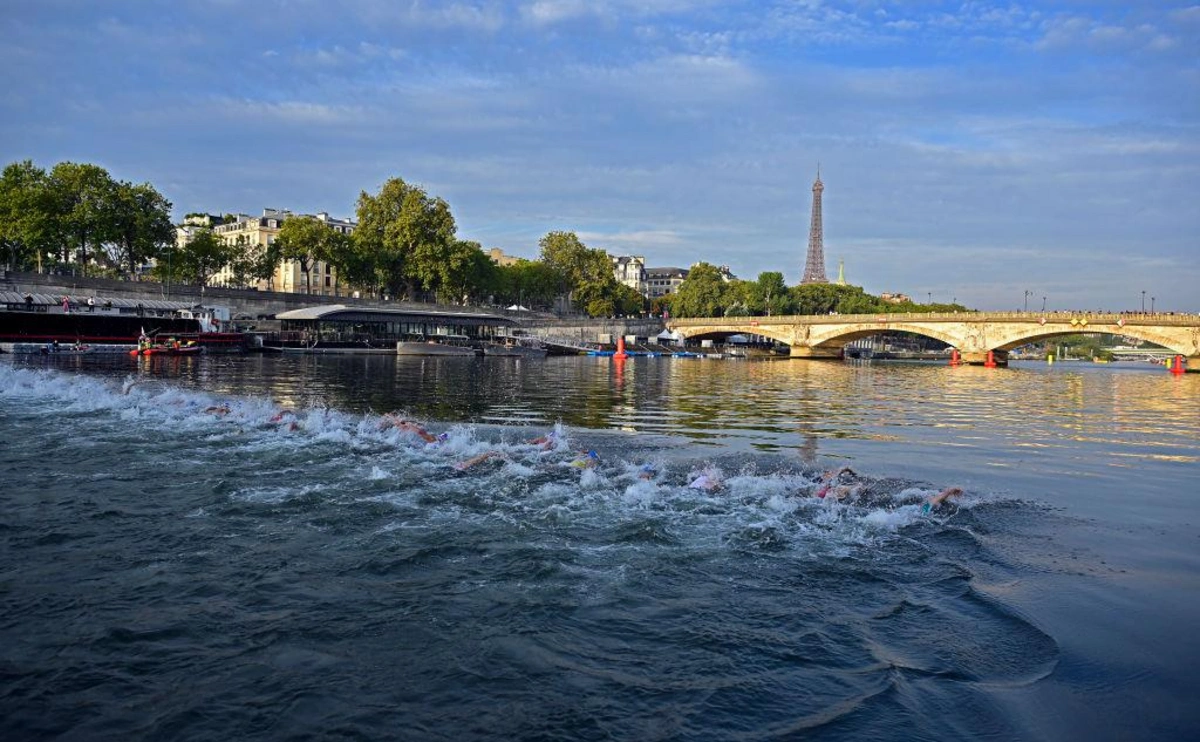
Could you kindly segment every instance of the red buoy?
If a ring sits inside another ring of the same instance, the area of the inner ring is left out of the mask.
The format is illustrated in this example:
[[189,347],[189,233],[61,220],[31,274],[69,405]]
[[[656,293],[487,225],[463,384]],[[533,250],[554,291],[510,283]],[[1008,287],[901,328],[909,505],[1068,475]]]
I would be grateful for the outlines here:
[[1182,356],[1180,355],[1176,355],[1173,360],[1173,364],[1169,369],[1172,374],[1182,374],[1185,372],[1183,367]]
[[994,356],[994,351],[990,350],[987,353],[986,360],[984,366],[987,368],[995,368],[997,365]]
[[617,349],[613,357],[614,359],[621,360],[628,358],[625,348],[625,340],[623,336],[619,336],[617,343]]
[[959,352],[956,348],[953,348],[950,360],[949,365],[953,366],[957,366],[961,364],[961,358]]

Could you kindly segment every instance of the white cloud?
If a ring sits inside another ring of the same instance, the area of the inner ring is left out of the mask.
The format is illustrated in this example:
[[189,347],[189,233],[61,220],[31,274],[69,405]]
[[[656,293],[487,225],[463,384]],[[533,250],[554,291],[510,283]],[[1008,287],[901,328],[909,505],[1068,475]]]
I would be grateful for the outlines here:
[[250,122],[266,123],[335,125],[361,120],[366,112],[361,106],[333,105],[300,101],[282,101],[276,102],[260,100],[226,98],[216,100],[213,104],[205,106],[203,110],[209,113],[218,113],[226,118]]
[[576,233],[581,240],[590,246],[605,248],[616,247],[623,250],[644,250],[650,248],[657,248],[678,246],[684,243],[684,237],[678,231],[658,229],[658,230],[620,231],[609,232],[597,231],[580,231]]

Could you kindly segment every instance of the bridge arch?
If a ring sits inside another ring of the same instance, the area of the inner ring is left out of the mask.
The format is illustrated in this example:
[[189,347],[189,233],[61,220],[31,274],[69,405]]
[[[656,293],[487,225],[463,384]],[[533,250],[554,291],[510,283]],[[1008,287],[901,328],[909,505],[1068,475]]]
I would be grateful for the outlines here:
[[840,349],[852,341],[886,332],[904,332],[940,341],[952,347],[957,347],[961,340],[958,336],[939,327],[922,325],[913,323],[888,322],[872,328],[832,329],[825,331],[813,331],[809,336],[809,341],[813,348],[829,347]]
[[1102,330],[1099,326],[1094,329],[1090,327],[1051,328],[1042,328],[1032,331],[1025,329],[1015,329],[1002,334],[995,346],[994,350],[1008,351],[1029,343],[1056,338],[1084,334],[1102,334],[1119,335],[1153,343],[1166,349],[1173,353],[1187,355],[1192,353],[1192,349],[1187,347],[1176,338],[1170,337],[1151,328],[1131,326],[1113,328],[1105,326]]
[[678,327],[674,330],[686,339],[694,339],[709,336],[716,338],[727,338],[738,334],[763,336],[784,344],[791,345],[795,342],[794,334],[788,326],[755,326],[747,323],[743,326],[724,326],[719,328],[706,326],[690,327]]

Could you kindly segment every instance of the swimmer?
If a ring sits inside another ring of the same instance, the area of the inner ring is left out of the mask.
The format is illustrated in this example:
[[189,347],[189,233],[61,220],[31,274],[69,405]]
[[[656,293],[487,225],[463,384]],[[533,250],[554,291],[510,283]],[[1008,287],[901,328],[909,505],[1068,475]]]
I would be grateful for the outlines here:
[[949,498],[962,496],[963,490],[957,487],[950,487],[931,497],[922,507],[922,513],[928,513],[944,504]]
[[856,493],[861,485],[834,485],[830,483],[825,483],[814,494],[815,498],[822,499],[830,498],[840,501]]
[[269,423],[279,425],[292,432],[299,430],[300,427],[295,412],[285,407],[269,418]]
[[230,414],[232,410],[226,402],[219,405],[212,405],[204,409],[205,414],[206,413],[217,415],[226,415]]
[[862,485],[853,481],[858,477],[856,472],[848,466],[843,466],[835,470],[828,470],[822,473],[821,478],[822,484],[813,495],[819,499],[833,498],[839,501],[857,493]]
[[484,462],[494,457],[500,457],[503,455],[498,451],[490,451],[478,455],[464,461],[458,462],[453,465],[455,469],[462,471]]
[[598,466],[599,462],[598,454],[594,450],[590,450],[585,453],[581,452],[575,460],[571,461],[568,465],[573,467],[589,469]]
[[529,445],[537,446],[543,450],[548,450],[553,449],[559,437],[553,429],[548,433],[528,441]]
[[658,473],[656,468],[651,464],[647,463],[640,467],[638,474],[638,479],[649,480],[654,478]]
[[393,427],[403,432],[411,432],[415,434],[427,443],[432,443],[444,441],[446,437],[433,435],[427,431],[420,425],[401,418],[394,413],[388,413],[383,416],[379,424],[379,430],[385,430]]
[[138,380],[130,379],[123,384],[122,395],[128,396],[134,387],[140,383]]
[[723,485],[720,477],[714,474],[702,473],[687,485],[689,488],[707,491],[712,491],[718,489]]
[[835,470],[826,470],[821,476],[821,480],[829,482],[842,479],[842,475],[847,475],[848,478],[856,478],[858,475],[850,466],[843,466]]

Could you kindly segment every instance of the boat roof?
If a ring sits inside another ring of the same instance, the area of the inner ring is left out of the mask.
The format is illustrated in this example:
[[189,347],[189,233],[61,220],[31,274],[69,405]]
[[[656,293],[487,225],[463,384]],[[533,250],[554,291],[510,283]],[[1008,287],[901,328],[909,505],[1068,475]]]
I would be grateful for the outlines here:
[[450,322],[465,325],[511,325],[514,321],[504,316],[481,312],[463,312],[409,308],[391,308],[348,306],[339,304],[308,307],[276,313],[275,320],[296,320],[350,322],[372,322],[402,320],[406,319],[416,321],[424,320]]
[[[160,300],[141,298],[120,298],[104,297],[90,293],[84,294],[72,293],[67,295],[73,304],[85,304],[88,298],[93,298],[99,304],[110,303],[115,308],[136,308],[140,305],[145,309],[174,311],[185,309],[198,309],[197,305],[191,302]],[[0,304],[10,304],[25,305],[27,295],[33,298],[33,304],[53,306],[61,305],[64,294],[60,293],[53,294],[0,291]]]

